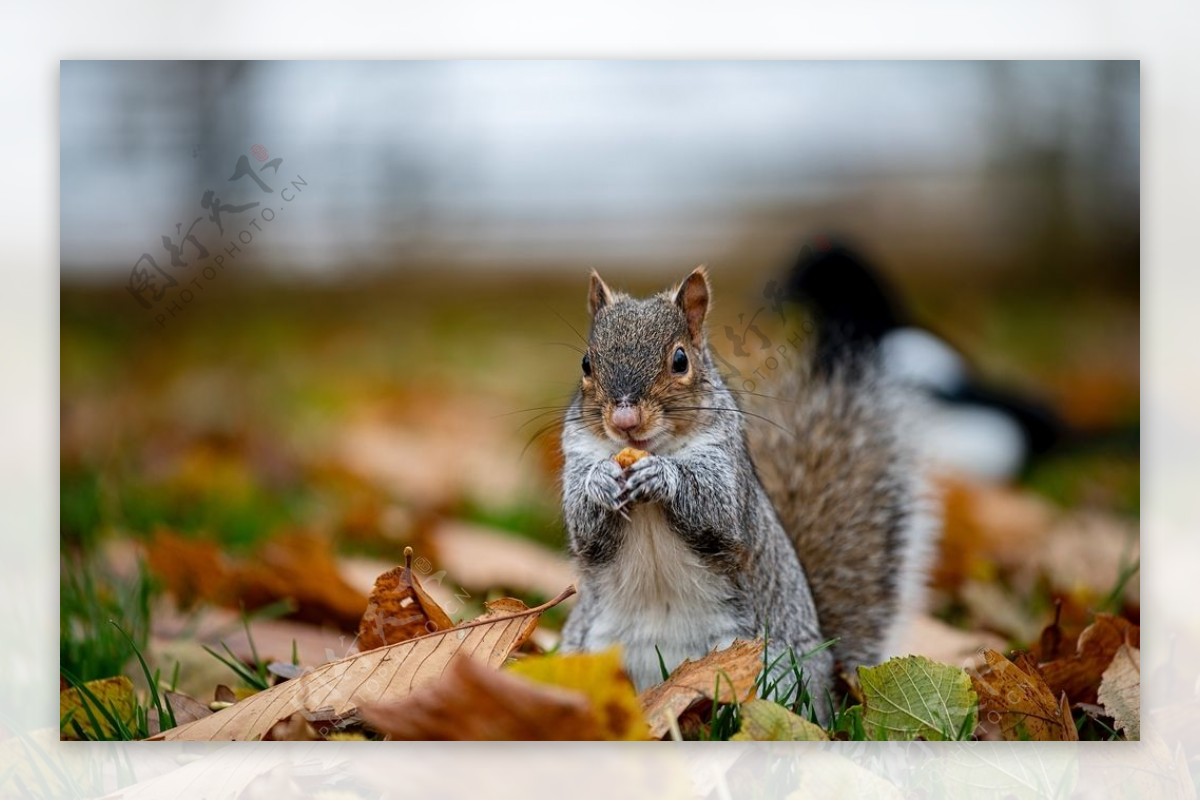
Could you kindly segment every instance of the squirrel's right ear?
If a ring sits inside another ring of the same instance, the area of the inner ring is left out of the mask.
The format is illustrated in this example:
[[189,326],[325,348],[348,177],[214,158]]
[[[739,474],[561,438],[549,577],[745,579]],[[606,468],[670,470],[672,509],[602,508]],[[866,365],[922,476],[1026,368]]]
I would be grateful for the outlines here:
[[710,287],[706,267],[702,265],[694,270],[677,289],[674,301],[685,314],[689,333],[692,341],[698,345],[703,341],[703,325],[709,307]]
[[588,303],[590,313],[594,317],[600,309],[613,303],[613,295],[611,291],[594,269],[591,273]]

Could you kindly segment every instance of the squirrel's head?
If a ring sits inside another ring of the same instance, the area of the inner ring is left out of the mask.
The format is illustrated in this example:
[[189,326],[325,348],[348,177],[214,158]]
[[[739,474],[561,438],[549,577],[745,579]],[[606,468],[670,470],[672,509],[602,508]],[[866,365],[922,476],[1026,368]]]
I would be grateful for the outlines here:
[[581,391],[583,403],[583,420],[598,437],[645,450],[652,450],[687,432],[693,425],[713,368],[707,349],[704,324],[709,305],[710,288],[705,267],[697,267],[679,286],[644,300],[611,291],[597,273],[592,272],[588,301],[592,321],[587,350],[582,361]]

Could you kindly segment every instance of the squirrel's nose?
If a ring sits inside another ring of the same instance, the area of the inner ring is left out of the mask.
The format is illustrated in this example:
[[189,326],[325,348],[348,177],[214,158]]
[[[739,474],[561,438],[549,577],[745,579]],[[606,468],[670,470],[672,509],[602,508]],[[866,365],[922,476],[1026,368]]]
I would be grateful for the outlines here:
[[619,430],[627,432],[637,429],[642,424],[642,416],[640,407],[633,405],[619,405],[614,410],[611,417],[612,423]]

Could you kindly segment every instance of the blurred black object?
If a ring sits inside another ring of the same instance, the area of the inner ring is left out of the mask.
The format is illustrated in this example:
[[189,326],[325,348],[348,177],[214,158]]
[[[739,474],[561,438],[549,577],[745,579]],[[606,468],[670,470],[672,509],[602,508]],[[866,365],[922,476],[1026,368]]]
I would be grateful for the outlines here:
[[863,256],[844,243],[821,238],[803,248],[788,278],[787,297],[809,308],[817,324],[817,360],[824,370],[839,362],[845,350],[877,348],[887,372],[924,392],[931,399],[921,438],[931,456],[940,463],[980,477],[1003,480],[1024,472],[1033,460],[1062,444],[1069,437],[1065,424],[1051,408],[1040,400],[990,384],[962,353],[914,317],[898,293]]

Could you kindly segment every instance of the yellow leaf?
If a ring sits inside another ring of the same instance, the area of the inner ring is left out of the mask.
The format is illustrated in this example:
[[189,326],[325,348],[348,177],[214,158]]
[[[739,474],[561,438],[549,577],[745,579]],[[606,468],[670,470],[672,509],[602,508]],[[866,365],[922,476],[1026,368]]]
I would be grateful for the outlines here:
[[740,705],[741,725],[739,731],[729,739],[741,741],[823,741],[828,740],[827,734],[818,726],[810,721],[799,716],[775,702],[759,699],[755,699]]
[[[135,718],[135,700],[133,684],[126,675],[86,682],[83,686],[87,692],[82,693],[77,687],[60,691],[60,719],[62,723],[62,738],[75,739],[77,735],[73,724],[78,724],[87,737],[99,739],[111,739],[117,733],[105,714],[106,709],[117,721],[132,729]],[[92,716],[97,720],[99,728],[93,723]]]
[[648,730],[636,692],[622,668],[620,650],[614,648],[600,653],[576,654],[559,654],[527,658],[510,666],[507,671],[539,683],[581,692],[588,700],[598,720],[601,732],[605,739],[624,740],[646,740]]

